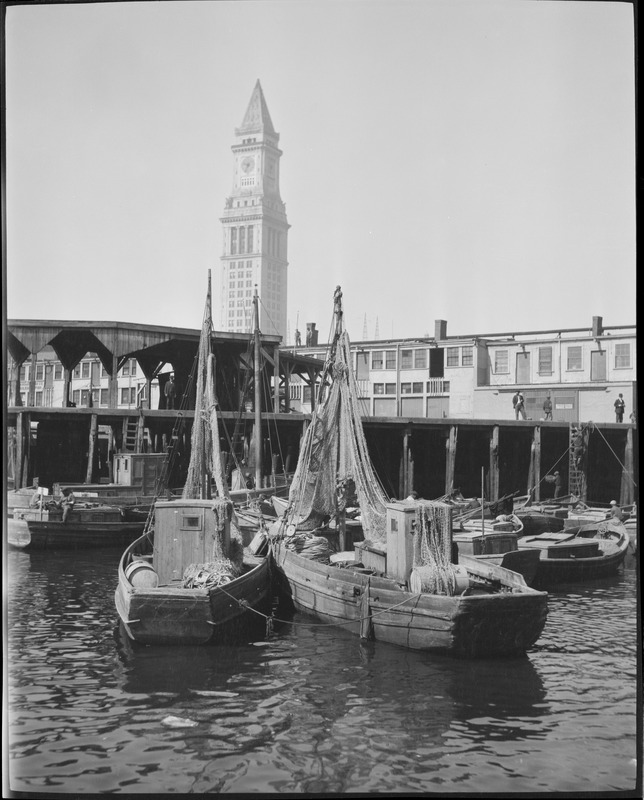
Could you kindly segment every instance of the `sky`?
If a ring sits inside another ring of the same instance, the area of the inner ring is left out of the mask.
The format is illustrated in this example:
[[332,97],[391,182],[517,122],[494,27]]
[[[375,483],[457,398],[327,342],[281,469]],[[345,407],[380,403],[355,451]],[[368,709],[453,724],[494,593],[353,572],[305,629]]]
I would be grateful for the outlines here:
[[288,339],[314,321],[324,342],[330,330],[335,286],[342,286],[346,324],[351,340],[432,336],[436,319],[447,320],[449,336],[590,327],[595,315],[608,326],[636,324],[634,12],[631,3],[524,0],[163,0],[159,1],[14,5],[7,7],[5,25],[6,140],[5,262],[6,314],[9,319],[116,321],[200,328],[209,269],[218,287],[224,203],[232,188],[234,131],[241,123],[258,78],[282,149],[280,185],[288,219]]

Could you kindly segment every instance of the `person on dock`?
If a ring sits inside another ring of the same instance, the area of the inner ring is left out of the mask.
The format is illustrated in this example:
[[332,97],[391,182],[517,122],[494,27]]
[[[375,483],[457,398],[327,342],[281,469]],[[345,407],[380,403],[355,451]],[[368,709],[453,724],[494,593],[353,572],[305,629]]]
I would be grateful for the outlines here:
[[544,421],[553,420],[552,409],[552,403],[551,396],[549,393],[543,403]]
[[616,417],[616,422],[620,424],[623,420],[623,417],[625,409],[625,402],[623,398],[623,394],[621,392],[616,400],[615,399],[614,405]]
[[518,389],[513,398],[513,404],[515,411],[515,418],[518,420],[520,417],[525,420],[526,416],[524,402],[524,396]]
[[170,409],[174,409],[175,405],[176,386],[174,382],[174,378],[172,374],[171,374],[165,386],[164,392],[166,400],[166,408]]
[[555,499],[560,497],[562,493],[562,481],[561,476],[559,471],[555,471],[554,474],[555,481],[554,482],[554,497]]
[[60,502],[60,506],[62,509],[62,522],[66,523],[68,517],[75,505],[75,497],[71,489],[66,488],[62,490],[63,496]]

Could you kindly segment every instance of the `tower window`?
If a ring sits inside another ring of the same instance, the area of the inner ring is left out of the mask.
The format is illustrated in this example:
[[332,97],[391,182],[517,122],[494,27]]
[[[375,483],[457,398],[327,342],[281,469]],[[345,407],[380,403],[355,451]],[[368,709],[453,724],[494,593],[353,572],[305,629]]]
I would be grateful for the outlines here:
[[239,228],[239,250],[240,254],[245,252],[245,229],[243,226]]
[[231,255],[235,255],[237,252],[237,228],[233,227],[231,230]]
[[253,226],[249,224],[248,228],[247,237],[247,252],[250,252],[249,253],[253,251]]

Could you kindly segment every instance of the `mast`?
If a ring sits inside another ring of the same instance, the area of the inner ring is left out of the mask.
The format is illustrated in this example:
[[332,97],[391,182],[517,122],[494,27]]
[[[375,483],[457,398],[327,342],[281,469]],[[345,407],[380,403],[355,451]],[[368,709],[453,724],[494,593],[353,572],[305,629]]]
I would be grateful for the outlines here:
[[258,297],[257,287],[256,285],[253,301],[254,315],[254,398],[255,420],[255,488],[259,490],[262,486],[262,447],[261,424],[261,399],[260,358],[261,344],[259,324]]

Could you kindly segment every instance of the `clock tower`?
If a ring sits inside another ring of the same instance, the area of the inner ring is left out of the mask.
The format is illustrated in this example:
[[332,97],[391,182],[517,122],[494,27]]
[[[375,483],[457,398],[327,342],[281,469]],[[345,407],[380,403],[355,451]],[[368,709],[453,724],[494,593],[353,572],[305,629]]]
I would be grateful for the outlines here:
[[241,126],[235,130],[235,141],[232,146],[233,160],[233,182],[231,195],[226,199],[224,213],[220,219],[223,226],[223,253],[221,257],[220,308],[221,329],[234,332],[252,332],[253,316],[252,300],[255,285],[259,295],[260,328],[263,333],[281,336],[285,342],[287,323],[287,235],[289,227],[279,188],[279,164],[282,153],[278,146],[279,134],[275,132],[259,80],[257,80]]

